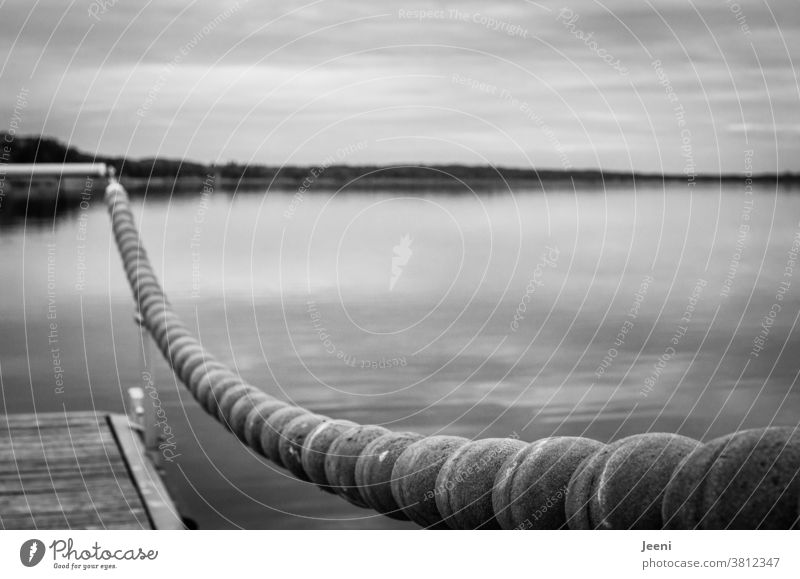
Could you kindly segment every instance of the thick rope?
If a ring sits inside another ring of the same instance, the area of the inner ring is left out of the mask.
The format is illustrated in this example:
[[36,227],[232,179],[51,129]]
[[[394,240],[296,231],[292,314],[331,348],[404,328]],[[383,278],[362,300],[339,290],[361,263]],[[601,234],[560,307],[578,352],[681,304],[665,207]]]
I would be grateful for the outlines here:
[[581,437],[550,437],[529,444],[513,438],[470,441],[460,437],[394,433],[382,427],[332,419],[276,399],[247,382],[208,353],[174,313],[143,248],[125,190],[111,174],[105,197],[118,250],[144,325],[158,345],[171,369],[201,406],[253,450],[299,477],[360,506],[372,508],[390,517],[411,520],[426,528],[582,529],[797,528],[800,511],[800,437],[795,428],[775,427],[737,432],[705,444],[674,434],[650,433],[633,436],[608,444]]

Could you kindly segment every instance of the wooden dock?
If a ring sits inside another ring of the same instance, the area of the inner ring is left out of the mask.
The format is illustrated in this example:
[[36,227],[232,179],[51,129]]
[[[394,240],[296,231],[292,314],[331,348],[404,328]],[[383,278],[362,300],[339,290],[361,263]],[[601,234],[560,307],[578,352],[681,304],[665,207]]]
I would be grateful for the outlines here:
[[0,417],[0,529],[183,529],[183,524],[163,483],[148,458],[137,430],[125,415],[85,412],[73,413],[20,414]]

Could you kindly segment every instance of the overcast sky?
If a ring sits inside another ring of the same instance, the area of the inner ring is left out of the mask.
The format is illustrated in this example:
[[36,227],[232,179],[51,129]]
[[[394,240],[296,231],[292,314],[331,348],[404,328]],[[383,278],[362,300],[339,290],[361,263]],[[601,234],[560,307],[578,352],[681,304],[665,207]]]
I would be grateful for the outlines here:
[[743,172],[750,149],[755,171],[800,170],[800,92],[794,63],[800,55],[800,8],[796,0],[742,2],[665,0],[436,2],[343,0],[310,2],[270,1],[114,2],[6,0],[0,4],[0,42],[4,58],[0,72],[0,131],[13,126],[21,134],[41,133],[56,136],[88,151],[144,157],[159,155],[203,161],[312,164],[332,158],[345,163],[467,163],[548,168],[571,167],[650,171]]

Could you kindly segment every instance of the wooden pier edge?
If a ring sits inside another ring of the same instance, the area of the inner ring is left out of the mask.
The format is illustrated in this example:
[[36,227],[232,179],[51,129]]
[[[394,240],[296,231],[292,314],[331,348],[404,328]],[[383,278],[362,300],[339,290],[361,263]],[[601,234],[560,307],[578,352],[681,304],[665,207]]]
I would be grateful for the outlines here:
[[185,528],[177,509],[148,453],[135,424],[125,415],[92,411],[64,412],[26,414],[0,414],[0,529],[137,529],[176,530]]
[[141,498],[143,504],[154,529],[161,530],[183,530],[185,527],[175,505],[160,476],[151,462],[147,457],[145,448],[139,439],[134,426],[126,415],[111,413],[106,417]]

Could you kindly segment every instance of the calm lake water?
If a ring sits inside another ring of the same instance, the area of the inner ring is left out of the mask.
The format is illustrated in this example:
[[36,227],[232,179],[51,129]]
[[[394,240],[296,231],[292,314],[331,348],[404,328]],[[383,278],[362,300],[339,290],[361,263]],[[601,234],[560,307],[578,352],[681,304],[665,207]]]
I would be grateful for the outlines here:
[[[800,194],[766,187],[747,194],[742,186],[684,188],[677,185],[661,190],[444,195],[316,193],[294,198],[293,193],[247,194],[134,199],[143,238],[173,304],[208,349],[266,391],[327,415],[404,430],[478,437],[585,435],[605,441],[644,431],[671,431],[706,440],[743,427],[797,424],[800,395],[794,386],[800,364],[797,324],[800,307],[800,269],[795,262],[800,232]],[[88,209],[47,221],[24,221],[0,225],[0,372],[3,410],[13,412],[99,409],[123,412],[127,387],[140,385],[141,364],[132,301],[111,236],[107,213],[98,198]],[[411,528],[408,524],[379,517],[293,479],[256,457],[201,411],[161,359],[154,360],[155,379],[181,456],[167,467],[167,481],[185,515],[204,528]],[[63,370],[63,392],[53,369],[54,350]]]

